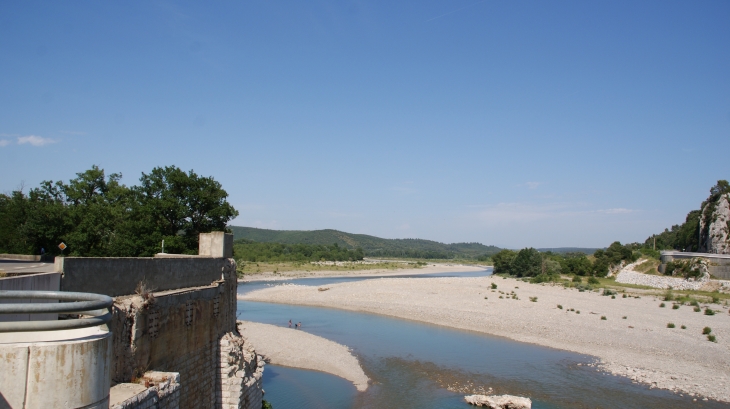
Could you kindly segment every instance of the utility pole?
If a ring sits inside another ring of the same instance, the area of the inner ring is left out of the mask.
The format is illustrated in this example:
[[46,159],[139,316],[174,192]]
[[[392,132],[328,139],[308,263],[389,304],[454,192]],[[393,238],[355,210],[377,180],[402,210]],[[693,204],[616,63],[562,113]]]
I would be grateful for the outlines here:
[[654,234],[653,236],[653,249],[655,252],[656,248],[656,238]]

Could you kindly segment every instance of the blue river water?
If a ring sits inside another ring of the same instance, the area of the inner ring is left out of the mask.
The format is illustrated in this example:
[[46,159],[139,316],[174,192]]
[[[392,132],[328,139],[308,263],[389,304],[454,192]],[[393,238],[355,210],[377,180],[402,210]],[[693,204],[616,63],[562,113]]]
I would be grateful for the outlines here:
[[[487,335],[376,315],[323,308],[255,302],[238,301],[239,319],[286,326],[289,319],[302,322],[303,330],[348,346],[353,350],[373,384],[366,392],[360,393],[347,381],[325,373],[268,365],[264,372],[265,399],[276,409],[305,408],[467,408],[462,396],[491,388],[495,394],[509,394],[531,397],[535,409],[562,408],[730,408],[726,403],[697,401],[665,391],[634,384],[626,379],[599,372],[585,364],[593,362],[592,357]],[[352,277],[343,279],[321,278],[291,280],[298,284],[322,286],[331,283],[364,279]],[[248,283],[239,285],[239,293],[247,292],[273,283]],[[489,271],[479,273],[441,274],[437,276],[465,276],[486,275]],[[429,279],[425,275],[417,279]]]

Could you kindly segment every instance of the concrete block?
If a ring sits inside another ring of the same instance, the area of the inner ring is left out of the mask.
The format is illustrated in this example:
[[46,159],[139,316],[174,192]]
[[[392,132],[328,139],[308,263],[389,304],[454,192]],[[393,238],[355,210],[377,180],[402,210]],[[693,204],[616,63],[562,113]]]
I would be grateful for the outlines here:
[[201,233],[199,236],[199,255],[204,256],[221,258],[229,258],[233,257],[233,234],[222,232],[213,232],[209,233]]

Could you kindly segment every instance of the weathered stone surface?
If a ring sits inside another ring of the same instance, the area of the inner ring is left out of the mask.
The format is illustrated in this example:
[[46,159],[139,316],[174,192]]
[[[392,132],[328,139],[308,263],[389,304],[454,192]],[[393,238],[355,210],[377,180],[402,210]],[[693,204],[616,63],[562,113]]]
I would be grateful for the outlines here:
[[531,400],[527,398],[509,395],[469,395],[465,397],[465,401],[470,404],[481,407],[486,407],[492,409],[531,409]]
[[707,202],[703,207],[700,219],[700,237],[699,252],[703,252],[719,254],[730,254],[730,193],[726,193],[720,197],[714,205],[713,215],[706,215],[713,207]]

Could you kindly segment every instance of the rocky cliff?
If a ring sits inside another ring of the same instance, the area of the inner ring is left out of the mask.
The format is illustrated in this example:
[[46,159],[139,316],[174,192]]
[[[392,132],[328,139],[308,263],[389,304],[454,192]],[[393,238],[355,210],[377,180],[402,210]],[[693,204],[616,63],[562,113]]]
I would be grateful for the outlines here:
[[730,254],[730,193],[723,192],[719,194],[713,194],[703,204],[701,212],[699,234],[699,252],[703,252],[719,254]]

